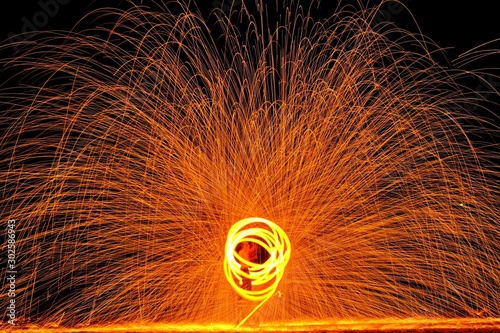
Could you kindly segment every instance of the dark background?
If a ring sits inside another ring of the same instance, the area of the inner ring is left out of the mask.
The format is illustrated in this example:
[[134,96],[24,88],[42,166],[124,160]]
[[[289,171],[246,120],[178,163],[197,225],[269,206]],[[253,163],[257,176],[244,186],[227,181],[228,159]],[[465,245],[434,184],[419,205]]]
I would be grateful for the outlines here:
[[[446,0],[401,0],[399,4],[392,2],[382,4],[378,20],[393,22],[399,27],[407,29],[415,33],[421,32],[432,39],[440,46],[446,49],[445,54],[441,60],[443,64],[456,58],[462,53],[480,44],[500,38],[500,24],[498,20],[498,12],[495,7],[495,2],[484,0],[461,2]],[[126,9],[130,6],[129,1],[125,0],[84,0],[20,0],[16,1],[4,1],[0,10],[0,44],[16,40],[12,36],[26,30],[46,31],[51,30],[71,30],[84,15],[95,9],[105,7]],[[189,0],[198,7],[204,17],[209,17],[209,13],[218,7],[226,11],[231,5],[236,9],[240,7],[243,0]],[[319,9],[314,10],[313,15],[322,18],[328,17],[338,5],[339,1],[333,0],[322,0]],[[263,0],[269,8],[266,14],[274,21],[276,2],[280,7],[298,0]],[[500,55],[475,63],[473,67],[500,67]],[[141,4],[155,8],[154,0],[134,0],[134,4]],[[12,56],[14,48],[6,48],[0,51],[0,57]],[[373,6],[379,4],[382,0],[363,0],[364,5]],[[356,4],[357,0],[342,0],[341,4]],[[312,0],[301,0],[303,6],[309,6]],[[250,9],[256,0],[245,0]],[[91,27],[87,21],[79,27]],[[495,47],[500,49],[500,42],[495,43]],[[408,10],[401,10],[401,6],[406,6]],[[162,0],[161,3],[167,3],[169,0]],[[0,80],[4,81],[1,75]]]
[[[495,2],[486,0],[478,0],[465,2],[425,0],[402,0],[401,3],[406,6],[414,16],[422,32],[433,39],[442,47],[454,47],[448,51],[449,58],[453,59],[459,54],[477,45],[496,38],[500,38],[500,24],[498,20],[498,13],[495,8]],[[20,33],[26,21],[33,22],[38,19],[39,25],[38,30],[49,30],[56,29],[67,30],[73,27],[84,14],[98,7],[107,7],[127,8],[127,1],[122,0],[96,1],[70,0],[20,0],[3,2],[0,12],[0,40],[8,39],[8,33]],[[216,7],[223,7],[232,2],[237,7],[241,0],[195,0],[203,14],[207,14]],[[388,18],[401,27],[407,27],[416,33],[417,29],[407,12],[397,13]],[[321,9],[315,14],[327,16],[339,2],[332,0],[322,0]],[[39,12],[44,10],[43,5],[49,6],[57,1],[58,8],[44,17]],[[135,3],[150,4],[151,0],[136,0]],[[391,8],[389,4],[385,4],[381,7],[390,13]],[[278,0],[279,3],[289,3],[291,0]],[[269,5],[273,6],[276,0],[268,0]],[[376,4],[380,1],[370,1],[369,4]],[[356,2],[350,0],[342,3]],[[303,1],[304,5],[311,1]]]
[[[392,2],[382,3],[377,21],[392,22],[397,26],[415,33],[420,32],[433,40],[436,44],[445,49],[444,54],[436,54],[436,58],[443,66],[454,67],[453,60],[463,53],[484,43],[500,38],[500,24],[494,2],[486,0],[459,2],[448,0],[401,0],[399,4]],[[35,29],[39,31],[58,30],[67,31],[75,27],[83,16],[98,8],[104,7],[125,9],[131,7],[128,0],[90,0],[19,0],[4,2],[0,11],[0,41],[4,44],[16,40],[12,36],[27,30]],[[243,0],[190,0],[191,3],[198,7],[202,15],[208,19],[210,12],[218,8],[228,12],[228,8],[239,9]],[[500,98],[490,93],[490,88],[485,89],[486,83],[476,79],[463,83],[481,96],[498,103]],[[330,0],[322,0],[319,7],[315,5],[313,15],[319,19],[329,17],[338,5],[340,1]],[[500,68],[500,52],[496,55],[479,60],[466,69],[491,68]],[[488,118],[495,125],[500,127],[500,108],[493,104],[485,106],[493,112],[488,113],[475,106],[472,111]],[[266,14],[270,17],[270,21],[276,21],[276,4],[282,7],[298,0],[263,0],[268,8]],[[0,58],[17,54],[12,46],[0,49]],[[0,68],[0,85],[11,85],[5,81],[13,75],[8,71],[3,73]],[[134,3],[155,8],[154,0],[133,0]],[[485,79],[493,84],[496,89],[500,89],[500,78],[495,78],[490,75]],[[363,0],[363,4],[371,7],[381,3],[381,0]],[[90,22],[86,20],[76,28],[91,28]],[[353,4],[358,7],[356,0],[343,0],[340,4]],[[249,8],[254,7],[255,0],[245,0]],[[311,0],[302,0],[301,4],[308,8]],[[491,45],[500,50],[500,40]],[[500,69],[495,71],[490,70],[486,72],[500,74]],[[401,11],[403,5],[408,8]],[[169,0],[162,0],[166,4]]]

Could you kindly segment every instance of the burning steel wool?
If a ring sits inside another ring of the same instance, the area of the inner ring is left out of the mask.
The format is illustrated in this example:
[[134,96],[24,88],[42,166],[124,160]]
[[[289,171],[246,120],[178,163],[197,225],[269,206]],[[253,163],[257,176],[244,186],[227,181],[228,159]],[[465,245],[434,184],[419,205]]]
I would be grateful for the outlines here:
[[461,69],[483,55],[499,52],[475,50],[447,68],[434,59],[438,48],[425,38],[383,22],[375,27],[372,23],[380,7],[341,7],[328,19],[315,22],[308,13],[309,2],[291,3],[271,25],[263,4],[243,1],[236,12],[214,11],[212,26],[187,4],[169,2],[156,11],[137,4],[125,11],[102,9],[86,18],[96,21],[96,28],[33,34],[14,41],[17,54],[0,62],[9,76],[0,90],[2,108],[0,146],[1,217],[12,230],[15,257],[11,270],[2,260],[2,270],[14,271],[14,295],[1,293],[1,305],[15,300],[15,321],[43,325],[197,324],[258,325],[326,320],[357,320],[389,318],[415,318],[500,317],[499,146],[485,138],[499,135],[488,119],[470,111],[470,106],[495,107],[463,82],[485,72]]
[[[290,242],[286,234],[279,226],[268,220],[260,218],[246,218],[233,225],[229,231],[225,250],[224,267],[227,280],[239,295],[248,300],[260,302],[249,315],[242,320],[239,325],[243,323],[268,300],[273,296],[284,273],[284,270],[290,257],[291,249]],[[267,260],[261,263],[258,262],[258,245],[267,252]],[[246,255],[243,255],[245,246],[248,248]],[[236,250],[241,243],[241,250],[237,251]],[[260,289],[254,290],[255,286]],[[250,256],[249,252],[255,254]]]

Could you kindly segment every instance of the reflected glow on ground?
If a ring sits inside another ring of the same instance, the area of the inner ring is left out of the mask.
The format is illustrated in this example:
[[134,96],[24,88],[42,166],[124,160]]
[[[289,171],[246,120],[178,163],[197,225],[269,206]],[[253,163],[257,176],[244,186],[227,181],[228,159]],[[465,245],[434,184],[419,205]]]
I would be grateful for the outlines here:
[[[283,323],[270,323],[252,327],[238,327],[237,332],[313,332],[321,331],[325,332],[342,331],[409,331],[416,330],[420,331],[431,330],[454,330],[458,331],[481,330],[496,331],[500,332],[500,318],[470,319],[472,318],[446,319],[427,319],[423,318],[401,319],[389,319],[359,320],[349,320]],[[157,323],[153,324],[132,324],[118,325],[84,326],[73,328],[63,328],[56,325],[50,327],[28,326],[19,326],[15,329],[10,331],[45,332],[155,332],[235,332],[235,325],[223,324],[196,325],[188,324],[164,324]]]

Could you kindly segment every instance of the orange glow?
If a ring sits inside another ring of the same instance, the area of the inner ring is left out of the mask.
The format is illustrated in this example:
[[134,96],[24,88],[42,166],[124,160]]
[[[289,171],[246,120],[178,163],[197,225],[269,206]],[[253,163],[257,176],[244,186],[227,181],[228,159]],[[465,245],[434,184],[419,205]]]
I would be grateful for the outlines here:
[[[500,96],[496,90],[483,94],[468,85],[472,77],[480,77],[489,71],[473,67],[476,59],[500,52],[480,47],[443,67],[434,57],[441,50],[424,36],[389,25],[374,29],[371,23],[381,7],[366,8],[342,7],[331,18],[315,22],[306,12],[316,1],[285,1],[278,22],[266,22],[266,10],[252,12],[244,5],[230,18],[219,18],[215,27],[188,8],[187,1],[155,1],[162,10],[141,6],[139,1],[124,1],[134,8],[122,12],[106,8],[91,14],[87,21],[103,24],[81,32],[28,32],[17,45],[18,53],[0,61],[0,68],[14,87],[7,89],[0,81],[0,191],[0,221],[15,220],[16,270],[15,315],[20,324],[102,327],[119,330],[129,324],[168,330],[181,322],[186,327],[257,327],[285,323],[309,326],[317,322],[334,327],[363,327],[368,322],[384,327],[383,318],[493,318],[500,318],[500,150],[499,144],[485,140],[499,135],[489,119],[470,112],[470,106],[495,111],[486,96]],[[256,243],[269,253],[268,260],[261,264],[235,253],[239,243]],[[0,311],[6,311],[7,293],[1,292]]]
[[[239,221],[232,226],[228,233],[225,249],[224,268],[226,279],[237,293],[248,300],[261,302],[238,326],[244,323],[249,316],[274,294],[283,275],[291,253],[291,247],[290,242],[286,234],[281,228],[271,221],[261,218],[246,218]],[[259,245],[269,254],[269,258],[263,263],[257,263],[250,261],[238,254],[235,250],[236,246],[244,242],[251,242]],[[242,283],[243,279],[250,279],[252,288],[249,290],[242,288]],[[248,267],[248,272],[242,271],[241,266]]]
[[[396,331],[415,331],[420,332],[442,330],[450,330],[468,332],[475,330],[500,331],[500,319],[459,318],[451,319],[438,318],[434,319],[424,318],[409,318],[405,319],[387,318],[385,319],[359,320],[317,321],[263,323],[257,327],[240,327],[237,332],[317,332],[368,331],[373,332]],[[158,323],[154,324],[99,325],[101,326],[83,325],[74,329],[54,326],[43,328],[33,325],[11,330],[14,332],[18,331],[36,333],[67,333],[90,332],[191,332],[234,332],[234,327],[230,325],[217,324],[211,323],[203,325],[189,324],[173,324]]]

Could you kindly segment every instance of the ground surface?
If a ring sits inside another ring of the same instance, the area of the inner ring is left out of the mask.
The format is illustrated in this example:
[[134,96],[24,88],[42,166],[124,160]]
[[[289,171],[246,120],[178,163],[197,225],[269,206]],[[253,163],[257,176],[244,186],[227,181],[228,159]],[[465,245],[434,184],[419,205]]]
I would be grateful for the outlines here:
[[248,326],[236,327],[232,325],[213,324],[209,325],[175,324],[137,324],[90,326],[83,326],[71,328],[57,326],[47,327],[42,327],[34,325],[28,326],[17,326],[3,327],[3,332],[25,332],[70,333],[121,332],[125,333],[164,332],[174,333],[195,332],[212,332],[216,333],[229,332],[302,332],[327,333],[331,332],[354,333],[408,333],[412,332],[425,333],[488,333],[492,332],[500,333],[500,318],[470,319],[466,318],[456,319],[426,319],[414,318],[412,319],[384,319],[357,321],[341,320],[327,322],[285,323],[262,324],[258,326]]

